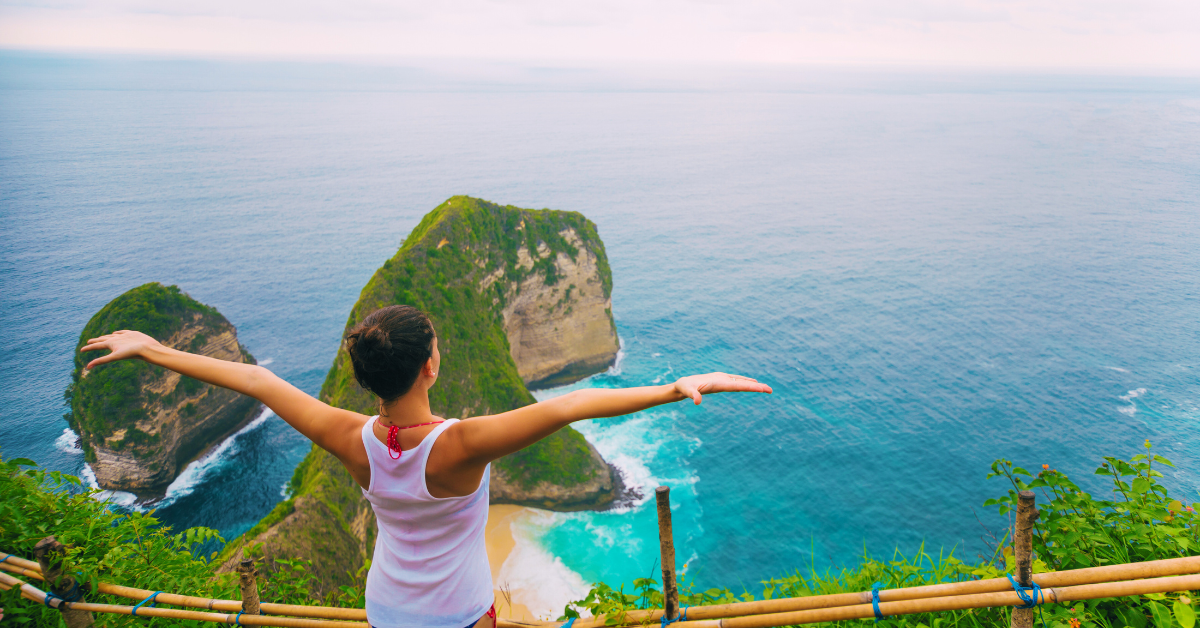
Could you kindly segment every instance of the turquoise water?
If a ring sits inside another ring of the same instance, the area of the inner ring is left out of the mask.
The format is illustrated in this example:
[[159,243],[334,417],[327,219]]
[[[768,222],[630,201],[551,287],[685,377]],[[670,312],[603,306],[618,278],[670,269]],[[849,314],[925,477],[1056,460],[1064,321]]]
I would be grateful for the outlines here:
[[[673,487],[677,551],[698,584],[740,587],[799,568],[852,563],[860,555],[927,545],[974,557],[1005,522],[979,505],[1005,488],[983,477],[998,456],[1028,467],[1047,463],[1093,486],[1089,475],[1102,455],[1132,455],[1146,437],[1177,465],[1164,480],[1179,496],[1196,501],[1200,481],[1200,82],[1190,80],[913,74],[787,77],[779,81],[654,90],[618,78],[437,81],[428,74],[288,65],[66,58],[6,53],[0,55],[0,369],[1,451],[78,474],[84,461],[64,435],[61,400],[77,335],[91,314],[116,295],[147,280],[173,283],[227,315],[258,360],[313,394],[332,360],[346,316],[366,280],[424,214],[450,195],[467,194],[514,205],[581,211],[597,224],[612,264],[614,312],[624,346],[620,367],[582,386],[640,386],[713,369],[750,374],[774,386],[773,396],[711,397],[699,409],[682,404],[581,427],[636,485]],[[189,472],[158,506],[165,521],[240,534],[270,510],[308,443],[270,415]],[[580,581],[626,581],[653,573],[656,547],[653,504],[640,503],[618,511],[548,516],[527,530]]]

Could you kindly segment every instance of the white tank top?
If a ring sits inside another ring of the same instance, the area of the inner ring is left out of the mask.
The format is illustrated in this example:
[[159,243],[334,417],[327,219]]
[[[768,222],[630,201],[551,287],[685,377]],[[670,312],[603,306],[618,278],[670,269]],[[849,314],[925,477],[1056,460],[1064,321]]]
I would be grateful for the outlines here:
[[456,419],[450,419],[434,428],[416,448],[404,451],[399,460],[390,459],[388,447],[373,436],[373,426],[378,417],[373,417],[362,428],[362,438],[369,458],[371,474],[370,486],[362,492],[374,509],[379,531],[365,591],[368,622],[375,628],[465,628],[486,613],[494,602],[494,592],[484,535],[488,516],[490,463],[486,468],[479,488],[470,495],[438,499],[429,493],[425,479],[426,462],[434,442]]

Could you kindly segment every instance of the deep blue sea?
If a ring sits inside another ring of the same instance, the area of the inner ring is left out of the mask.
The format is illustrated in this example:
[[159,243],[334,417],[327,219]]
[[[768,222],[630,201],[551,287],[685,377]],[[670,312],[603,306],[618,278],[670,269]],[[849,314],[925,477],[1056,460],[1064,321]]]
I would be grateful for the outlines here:
[[[312,394],[319,389],[358,291],[424,214],[453,194],[467,194],[517,206],[581,211],[597,224],[613,269],[613,311],[624,346],[619,366],[581,386],[635,386],[714,369],[747,374],[773,385],[772,396],[718,396],[579,427],[637,484],[672,486],[677,550],[695,583],[753,588],[765,577],[853,563],[862,555],[925,547],[974,557],[1005,521],[980,504],[1007,487],[985,477],[990,461],[1004,456],[1027,468],[1048,464],[1100,492],[1092,473],[1103,455],[1135,455],[1146,438],[1176,465],[1163,480],[1185,502],[1200,496],[1200,79],[784,69],[665,76],[509,69],[498,75],[451,69],[38,55],[5,51],[0,62],[0,452],[80,474],[83,458],[64,435],[62,396],[79,332],[93,313],[123,291],[150,280],[176,285],[229,317],[258,361]],[[268,416],[187,471],[157,511],[170,525],[211,525],[228,537],[243,532],[271,509],[309,444],[274,416]],[[560,598],[599,578],[615,584],[653,573],[657,542],[652,501],[614,512],[544,515],[523,529],[529,551],[516,579],[558,578],[545,589]]]

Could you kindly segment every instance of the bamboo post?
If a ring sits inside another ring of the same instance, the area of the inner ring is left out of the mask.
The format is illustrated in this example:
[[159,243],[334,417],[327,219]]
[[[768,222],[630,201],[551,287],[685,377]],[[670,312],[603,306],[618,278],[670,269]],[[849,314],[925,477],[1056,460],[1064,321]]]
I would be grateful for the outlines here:
[[674,621],[678,616],[678,593],[676,581],[675,560],[669,493],[669,487],[660,486],[655,489],[659,529],[662,573],[663,581],[664,611],[668,621]]
[[[51,593],[68,601],[83,601],[83,596],[79,584],[72,574],[63,572],[62,558],[66,548],[54,535],[41,539],[34,547],[34,555],[40,567],[41,571]],[[91,611],[61,608],[60,611],[67,628],[91,628],[95,622]]]
[[[1033,525],[1039,514],[1036,505],[1036,495],[1032,490],[1019,491],[1014,539],[1014,558],[1016,566],[1016,579],[1023,588],[1033,585],[1032,552],[1032,543]],[[1012,612],[1011,628],[1032,628],[1035,610],[1015,608]]]
[[253,615],[261,615],[260,602],[256,581],[257,570],[252,559],[241,560],[238,569],[242,601],[241,609],[243,613]]

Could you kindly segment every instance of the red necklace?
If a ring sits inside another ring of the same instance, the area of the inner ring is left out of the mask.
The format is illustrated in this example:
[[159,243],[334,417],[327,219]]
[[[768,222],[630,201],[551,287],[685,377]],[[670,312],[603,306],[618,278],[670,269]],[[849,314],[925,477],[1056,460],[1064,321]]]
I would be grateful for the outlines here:
[[[402,453],[398,439],[398,432],[402,429],[407,429],[443,423],[444,420],[437,421],[429,422],[415,425],[403,426],[389,425],[388,429],[387,444],[389,452],[389,456],[394,460],[400,460]],[[392,456],[392,451],[396,451],[396,455]]]

